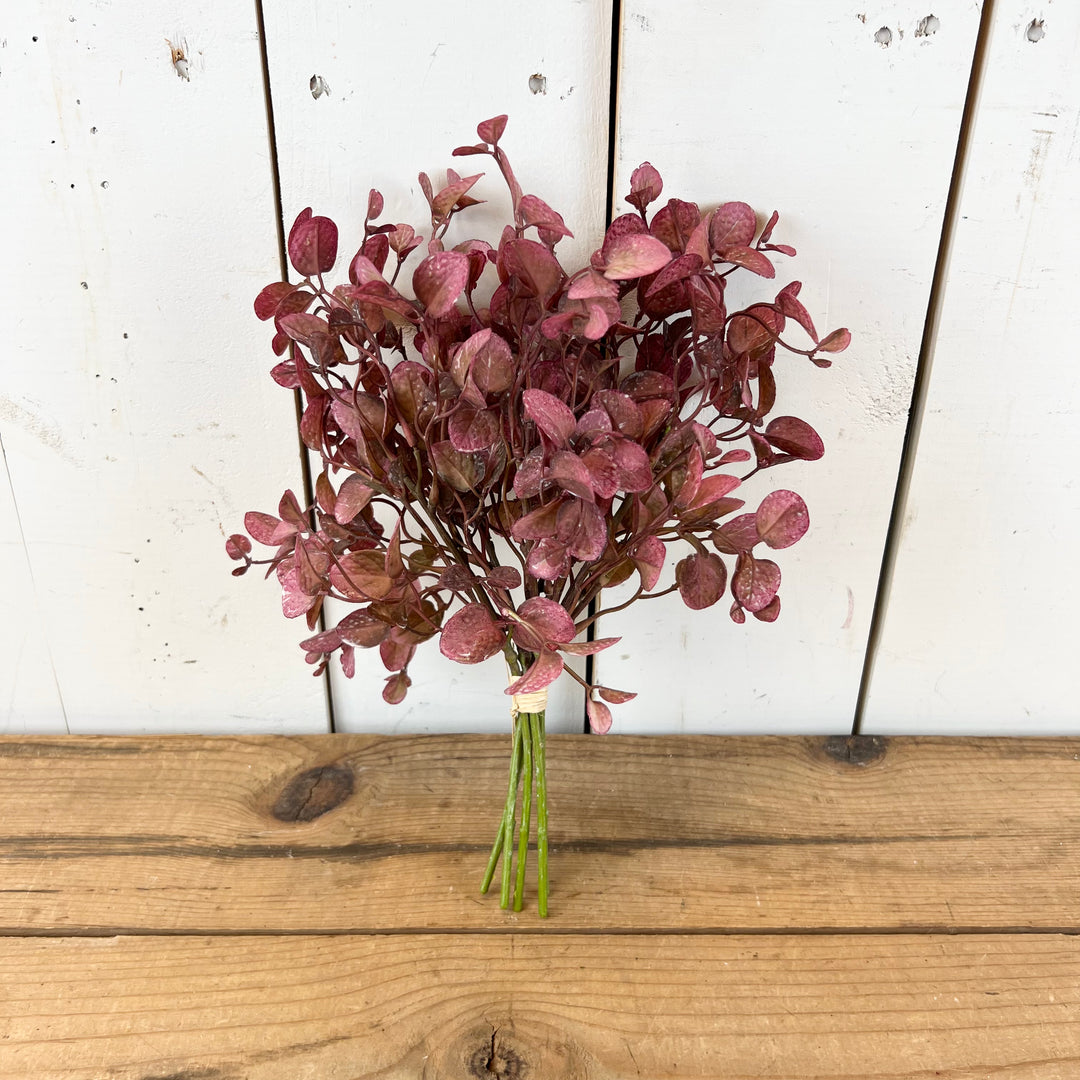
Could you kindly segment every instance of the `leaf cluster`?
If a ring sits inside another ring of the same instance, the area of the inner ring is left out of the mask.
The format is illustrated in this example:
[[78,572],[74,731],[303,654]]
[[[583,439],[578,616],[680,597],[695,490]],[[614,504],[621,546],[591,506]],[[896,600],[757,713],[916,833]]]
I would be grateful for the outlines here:
[[[809,424],[794,416],[773,416],[778,350],[803,356],[822,368],[849,343],[847,329],[819,337],[794,281],[769,299],[729,312],[724,298],[734,274],[774,277],[773,255],[796,253],[772,240],[777,213],[760,229],[753,209],[738,201],[707,210],[673,197],[650,214],[662,191],[661,175],[647,162],[633,172],[628,202],[637,211],[615,218],[587,265],[568,272],[555,251],[570,233],[561,215],[536,195],[523,193],[500,143],[506,116],[478,125],[479,143],[454,150],[454,155],[492,157],[509,188],[514,214],[495,246],[474,238],[447,247],[447,232],[457,215],[478,201],[471,193],[482,174],[462,176],[450,169],[440,190],[421,174],[431,225],[423,234],[407,224],[380,224],[383,196],[370,192],[362,243],[348,264],[348,281],[328,283],[338,259],[338,227],[305,209],[291,227],[287,253],[300,280],[269,284],[254,301],[257,316],[274,324],[275,382],[302,393],[301,439],[323,462],[310,508],[286,491],[275,514],[252,512],[226,546],[240,573],[259,562],[280,582],[284,614],[315,627],[328,597],[352,605],[340,623],[301,642],[317,674],[336,652],[346,676],[355,671],[355,648],[377,648],[388,673],[383,698],[400,703],[409,688],[408,666],[418,646],[435,636],[445,657],[469,665],[503,652],[515,677],[508,694],[542,690],[564,670],[566,656],[596,654],[619,639],[580,640],[602,611],[589,613],[601,590],[636,578],[632,602],[676,590],[690,609],[708,608],[730,592],[732,619],[773,621],[780,612],[780,568],[759,549],[785,549],[804,535],[809,519],[804,501],[792,491],[774,491],[752,512],[735,493],[751,474],[786,462],[821,458],[823,443]],[[609,707],[634,695],[601,687],[587,687],[593,730],[608,730]],[[675,586],[656,590],[673,542],[690,549],[675,565]],[[792,322],[803,330],[810,347],[798,349],[783,336]],[[253,560],[248,537],[275,550],[267,560]],[[398,282],[415,252],[410,291]]]

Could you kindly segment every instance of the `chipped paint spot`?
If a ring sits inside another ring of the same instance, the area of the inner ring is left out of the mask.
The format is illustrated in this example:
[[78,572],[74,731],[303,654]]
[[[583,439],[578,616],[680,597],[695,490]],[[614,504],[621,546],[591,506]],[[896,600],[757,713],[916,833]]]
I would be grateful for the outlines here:
[[540,94],[546,94],[547,90],[547,80],[545,76],[535,72],[529,79],[528,83],[530,91],[535,95]]
[[1026,29],[1026,39],[1032,43],[1036,43],[1041,40],[1045,35],[1044,19],[1033,19]]
[[170,47],[171,62],[178,77],[190,82],[190,61],[187,55],[187,43],[183,40],[176,44],[166,38],[166,42]]
[[883,47],[887,47],[891,44],[893,35],[891,30],[887,26],[883,26],[874,33],[874,41]]
[[940,19],[934,15],[931,14],[919,20],[915,33],[915,37],[927,37],[936,34],[940,28]]
[[331,97],[331,90],[328,84],[321,75],[313,74],[309,81],[309,87],[312,97],[316,100],[323,96]]

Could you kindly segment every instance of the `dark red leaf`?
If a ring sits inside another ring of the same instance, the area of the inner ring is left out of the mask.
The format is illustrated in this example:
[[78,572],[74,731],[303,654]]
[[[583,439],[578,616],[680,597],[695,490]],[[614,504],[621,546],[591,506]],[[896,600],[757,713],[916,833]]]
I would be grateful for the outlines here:
[[760,505],[755,516],[758,535],[772,549],[783,549],[796,543],[806,532],[809,526],[808,510],[802,498],[793,491],[778,490],[769,494]]
[[536,423],[541,432],[557,447],[567,447],[575,429],[576,423],[573,413],[565,403],[551,394],[539,389],[528,389],[523,391],[522,398],[525,415]]
[[676,581],[680,595],[687,607],[696,610],[705,609],[715,604],[723,593],[726,584],[727,572],[724,563],[718,556],[708,553],[695,553],[681,560],[676,567]]
[[429,256],[420,263],[413,274],[413,290],[430,317],[441,318],[450,312],[465,286],[469,276],[469,261],[466,255],[453,251],[437,253]]
[[464,606],[447,621],[440,634],[439,648],[443,655],[461,664],[475,664],[487,659],[501,651],[505,642],[505,633],[485,607],[476,602]]
[[776,621],[780,613],[781,607],[781,602],[778,594],[763,608],[753,613],[755,618],[763,622],[770,623]]
[[501,431],[499,417],[490,410],[477,410],[463,404],[457,408],[450,418],[448,428],[451,443],[456,450],[469,453],[485,449],[491,446],[499,439]]
[[494,587],[509,590],[519,588],[523,581],[520,573],[516,568],[509,566],[496,566],[486,576],[486,581]]
[[343,641],[351,645],[363,648],[371,648],[379,645],[390,629],[388,625],[370,614],[365,608],[351,612],[340,621],[337,628]]
[[764,437],[773,446],[782,452],[807,461],[816,460],[824,455],[824,444],[820,437],[812,427],[801,419],[790,416],[775,417],[765,428]]
[[657,170],[648,162],[644,162],[631,174],[631,190],[626,201],[644,213],[647,206],[661,195],[663,186],[661,177]]
[[731,247],[745,247],[751,243],[756,229],[756,217],[752,208],[744,202],[727,202],[718,207],[711,216],[709,241],[714,251],[718,251]]
[[562,658],[558,653],[544,649],[524,675],[509,685],[505,691],[506,695],[514,695],[538,692],[552,683],[562,672],[564,665]]
[[756,515],[747,513],[736,517],[725,523],[711,534],[710,539],[720,552],[726,554],[735,555],[751,551],[761,539],[757,529]]
[[845,328],[841,328],[830,333],[819,343],[817,347],[819,351],[831,353],[837,353],[846,349],[850,343],[851,337],[850,331]]
[[296,271],[306,278],[330,271],[336,260],[338,233],[335,223],[327,217],[313,217],[311,208],[307,208],[299,214],[290,231],[288,249],[290,260]]
[[763,610],[772,600],[778,591],[781,581],[780,568],[773,561],[758,559],[749,553],[739,554],[732,580],[732,592],[734,597],[744,608],[752,613]]
[[505,113],[479,123],[476,130],[479,138],[485,143],[494,145],[498,143],[505,129],[508,117]]
[[627,692],[605,687],[598,687],[597,689],[600,696],[605,700],[614,704],[621,704],[630,701],[637,697],[637,692]]
[[722,261],[743,267],[763,277],[770,278],[775,277],[775,269],[769,259],[762,253],[754,248],[738,246],[730,246],[722,249],[719,254]]
[[404,671],[400,671],[387,678],[382,695],[383,699],[389,704],[400,704],[404,699],[411,684],[411,679]]
[[608,733],[612,725],[612,715],[610,709],[603,702],[587,697],[586,702],[587,714],[589,722],[589,729],[591,733],[601,735]]

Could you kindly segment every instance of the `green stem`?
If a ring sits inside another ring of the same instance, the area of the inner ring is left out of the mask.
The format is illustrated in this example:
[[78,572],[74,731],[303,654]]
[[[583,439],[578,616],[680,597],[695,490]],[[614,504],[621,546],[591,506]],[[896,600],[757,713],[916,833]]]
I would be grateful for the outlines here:
[[510,765],[508,792],[498,833],[491,852],[481,887],[481,893],[486,894],[490,886],[498,860],[505,847],[509,860],[509,850],[506,843],[507,826],[512,830],[518,779],[518,768],[522,747],[522,739],[523,733],[519,725],[515,724]]
[[522,761],[522,808],[517,860],[517,871],[513,906],[515,911],[522,910],[529,837],[531,822],[531,807],[533,763],[531,724],[534,718],[532,714],[524,714],[518,718],[523,730],[522,747],[523,752]]
[[514,722],[514,748],[512,756],[510,780],[506,808],[504,809],[502,846],[503,850],[503,862],[500,898],[500,907],[504,909],[509,908],[512,870],[514,823],[520,763],[523,749],[524,726],[519,716]]
[[548,912],[548,819],[546,777],[545,714],[541,712],[530,716],[530,727],[533,746],[533,763],[537,796],[538,877],[538,912],[541,917],[546,917]]

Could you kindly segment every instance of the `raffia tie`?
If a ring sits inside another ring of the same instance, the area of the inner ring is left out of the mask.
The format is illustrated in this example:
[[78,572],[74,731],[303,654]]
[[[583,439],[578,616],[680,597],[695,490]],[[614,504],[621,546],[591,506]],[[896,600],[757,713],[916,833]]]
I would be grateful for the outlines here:
[[[511,717],[516,720],[519,714],[524,713],[533,714],[546,712],[548,693],[546,687],[536,692],[511,695]],[[507,665],[508,686],[521,677],[514,675]]]

